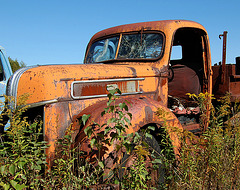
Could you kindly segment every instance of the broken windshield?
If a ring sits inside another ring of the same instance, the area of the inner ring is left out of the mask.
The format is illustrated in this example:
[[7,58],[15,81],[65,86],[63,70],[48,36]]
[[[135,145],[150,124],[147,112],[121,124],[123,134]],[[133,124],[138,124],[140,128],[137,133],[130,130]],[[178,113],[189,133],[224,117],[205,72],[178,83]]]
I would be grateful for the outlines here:
[[[88,52],[86,59],[86,63],[95,63],[114,60],[124,60],[155,59],[159,57],[161,53],[163,44],[163,37],[161,33],[140,33],[136,34],[123,34],[121,39],[119,36],[109,38],[97,41],[92,44]],[[119,42],[120,39],[120,44]]]

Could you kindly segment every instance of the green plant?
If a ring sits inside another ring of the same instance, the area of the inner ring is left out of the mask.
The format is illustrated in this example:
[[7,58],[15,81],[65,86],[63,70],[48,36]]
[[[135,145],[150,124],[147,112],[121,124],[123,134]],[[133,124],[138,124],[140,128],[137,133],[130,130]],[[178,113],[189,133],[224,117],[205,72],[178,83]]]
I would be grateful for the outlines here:
[[[26,106],[21,106],[12,113],[11,110],[7,110],[5,114],[11,115],[10,127],[3,136],[4,140],[0,146],[0,186],[7,190],[13,188],[18,190],[27,188],[32,189],[37,189],[43,187],[44,181],[43,177],[46,164],[46,157],[43,151],[47,148],[46,143],[42,139],[42,124],[40,121],[36,121],[31,124],[27,123],[27,118],[21,116],[27,110]],[[19,104],[24,103],[26,96],[20,98]]]
[[[121,96],[121,92],[119,89],[109,90],[107,106],[101,114],[101,116],[108,115],[109,117],[108,121],[100,126],[99,124],[93,121],[88,127],[86,127],[84,131],[90,140],[90,142],[92,149],[97,149],[98,154],[97,155],[95,164],[97,168],[102,168],[102,175],[98,175],[98,183],[103,183],[102,178],[105,177],[105,182],[110,180],[113,173],[112,168],[107,168],[103,155],[101,154],[102,150],[110,146],[115,146],[114,150],[116,155],[122,155],[123,149],[129,152],[130,150],[131,141],[133,134],[126,135],[126,130],[131,123],[132,114],[128,112],[128,107],[126,102],[121,102],[118,104],[115,103],[118,98],[117,93]],[[82,115],[82,122],[85,124],[90,115]],[[117,164],[118,161],[116,157],[113,165]],[[110,170],[107,174],[103,172],[105,170]]]
[[[102,111],[102,116],[107,116],[108,121],[101,125],[92,121],[84,130],[93,150],[97,152],[95,159],[88,161],[79,146],[75,146],[70,125],[64,137],[56,141],[56,155],[52,169],[47,171],[46,156],[44,152],[47,147],[42,137],[42,122],[36,120],[30,124],[24,114],[27,110],[27,106],[21,106],[14,111],[8,110],[4,113],[11,117],[11,124],[8,130],[1,136],[0,151],[0,188],[5,189],[84,189],[92,188],[99,189],[107,184],[112,185],[117,184],[120,189],[201,189],[240,189],[240,135],[239,102],[231,103],[229,94],[219,100],[215,107],[209,104],[209,94],[191,95],[199,104],[203,121],[202,125],[206,124],[208,126],[199,137],[188,131],[181,131],[167,124],[168,113],[163,109],[158,109],[157,114],[162,120],[161,126],[153,125],[143,126],[141,130],[132,134],[127,134],[131,121],[132,116],[128,108],[129,102],[117,99],[121,93],[118,88],[109,92],[106,108]],[[181,148],[176,158],[174,154],[170,136],[171,132],[177,133],[181,141]],[[111,157],[113,164],[109,167],[106,157],[100,154],[101,150],[110,146],[114,147]],[[164,172],[165,178],[164,183],[155,179],[155,172]],[[80,122],[85,125],[89,119],[90,115],[83,115]],[[28,97],[23,97],[23,101]],[[206,112],[210,107],[210,112]]]
[[134,189],[138,190],[139,189],[147,189],[148,187],[148,186],[147,182],[151,180],[151,178],[147,169],[145,157],[143,155],[147,156],[149,153],[146,149],[139,145],[135,147],[135,150],[136,154],[131,165],[126,172],[125,175],[123,175],[121,187],[124,189]]
[[[208,120],[208,126],[201,136],[196,136],[187,131],[180,132],[179,135],[182,144],[178,161],[173,174],[174,181],[169,184],[170,189],[223,189],[239,189],[240,183],[239,176],[240,172],[239,168],[240,154],[240,124],[238,119],[234,122],[230,119],[233,115],[233,113],[238,113],[239,104],[232,105],[230,99],[229,93],[218,101],[218,105],[215,108],[211,105],[207,105],[211,108],[211,114]],[[201,104],[207,102],[208,95],[199,94],[199,96],[193,95],[198,100],[202,100],[198,103],[201,107]],[[202,115],[205,114],[203,110]],[[204,110],[205,106],[202,106]]]
[[[156,158],[161,154],[159,151],[157,156],[152,154],[155,150],[146,143],[146,138],[152,139],[151,131],[155,130],[155,127],[149,126],[140,132],[127,134],[127,129],[131,124],[132,114],[128,112],[128,101],[122,102],[117,101],[118,97],[121,93],[119,89],[115,89],[110,91],[109,90],[107,106],[104,110],[101,115],[108,115],[109,117],[108,121],[101,126],[93,121],[92,124],[86,127],[84,131],[90,140],[90,142],[92,149],[97,149],[98,154],[96,160],[95,167],[103,169],[102,175],[98,175],[98,183],[112,183],[119,184],[119,187],[125,189],[131,188],[132,189],[145,189],[151,187],[151,178],[152,170],[156,171],[160,160]],[[114,158],[112,158],[113,163],[110,168],[104,157],[100,154],[104,148],[108,147],[110,146],[114,146]],[[90,116],[88,115],[82,115],[82,121],[84,125]],[[127,166],[125,162],[129,162],[130,159],[131,164]],[[154,170],[149,167],[155,166]],[[151,160],[152,156],[155,158]]]

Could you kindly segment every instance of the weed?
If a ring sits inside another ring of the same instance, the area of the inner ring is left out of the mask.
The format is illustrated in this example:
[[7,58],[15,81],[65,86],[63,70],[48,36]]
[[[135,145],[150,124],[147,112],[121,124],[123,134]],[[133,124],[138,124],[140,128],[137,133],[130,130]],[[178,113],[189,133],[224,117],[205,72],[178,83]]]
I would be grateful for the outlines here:
[[[231,105],[230,96],[228,93],[226,96],[220,99],[217,107],[215,108],[211,106],[211,114],[208,120],[208,127],[199,138],[188,131],[184,131],[179,134],[182,143],[179,161],[174,170],[173,178],[176,179],[170,183],[169,188],[172,189],[224,189],[239,189],[240,182],[239,177],[240,169],[239,171],[240,151],[240,123],[234,122],[234,126],[229,118],[233,116],[233,108],[235,114],[240,105]],[[200,100],[199,104],[206,102],[208,97],[207,95],[200,94],[199,96],[193,95],[196,99]],[[202,114],[205,114],[203,110]],[[204,109],[205,106],[201,107]]]
[[[207,94],[191,95],[198,102],[201,109],[201,115],[203,132],[201,136],[196,136],[188,131],[182,131],[167,125],[167,112],[161,109],[156,113],[163,121],[161,127],[154,125],[145,126],[139,131],[132,134],[126,134],[131,122],[132,115],[128,110],[128,101],[118,103],[116,93],[121,94],[118,88],[109,92],[107,105],[101,115],[110,118],[102,126],[92,121],[84,130],[92,149],[98,152],[93,162],[87,160],[80,147],[74,145],[71,126],[67,130],[65,136],[56,143],[56,154],[53,167],[47,172],[45,149],[48,148],[42,137],[42,122],[36,120],[30,124],[23,113],[27,110],[27,106],[21,106],[14,111],[8,110],[3,113],[11,117],[10,126],[6,132],[1,136],[0,151],[0,185],[4,190],[13,189],[84,189],[93,188],[98,189],[104,186],[103,183],[111,185],[115,184],[121,189],[153,189],[157,188],[166,189],[240,189],[240,170],[239,166],[240,160],[240,137],[239,102],[231,103],[229,94],[219,100],[215,108],[208,102],[211,97]],[[182,145],[178,156],[175,157],[170,137],[171,132],[178,133]],[[105,147],[114,147],[106,159],[101,152]],[[156,173],[162,172],[165,177],[164,181],[155,180]],[[85,125],[90,116],[84,114],[81,121]],[[19,103],[24,105],[25,95]],[[112,158],[112,165],[108,163],[108,158]],[[160,139],[158,143],[155,138]]]
[[[5,113],[11,115],[11,119],[9,128],[3,136],[6,140],[2,142],[0,150],[0,185],[5,189],[27,189],[25,188],[33,189],[37,189],[43,187],[44,180],[43,176],[46,164],[46,157],[44,151],[47,147],[45,142],[41,140],[42,134],[42,123],[37,121],[31,124],[27,123],[27,118],[22,118],[22,114],[27,110],[27,106],[20,107],[13,112],[8,111]],[[20,104],[23,103],[26,98],[25,96],[20,99]]]

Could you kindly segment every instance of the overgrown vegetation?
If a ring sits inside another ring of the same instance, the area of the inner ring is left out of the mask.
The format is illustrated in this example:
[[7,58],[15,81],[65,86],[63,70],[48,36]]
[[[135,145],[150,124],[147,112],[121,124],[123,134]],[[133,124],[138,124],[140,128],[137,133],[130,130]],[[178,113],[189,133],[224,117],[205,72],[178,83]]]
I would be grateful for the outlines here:
[[[9,110],[3,114],[11,115],[11,120],[9,128],[4,135],[0,136],[1,140],[0,149],[0,185],[5,189],[23,189],[27,188],[36,189],[40,188],[44,182],[43,180],[44,172],[46,165],[46,157],[43,151],[47,148],[46,143],[42,139],[42,122],[36,121],[32,124],[27,123],[27,118],[23,118],[21,114],[26,111],[27,107],[21,107],[21,106],[13,112]],[[22,99],[23,103],[26,97],[23,97]]]
[[[160,129],[156,125],[146,126],[140,131],[133,134],[128,132],[131,122],[132,115],[128,110],[130,103],[126,101],[122,102],[117,101],[116,93],[121,94],[120,90],[116,89],[109,92],[107,104],[101,115],[110,119],[101,125],[90,120],[88,115],[83,115],[79,122],[84,124],[88,124],[84,131],[91,146],[91,152],[97,153],[90,157],[85,154],[80,145],[75,145],[71,135],[71,125],[63,138],[58,140],[55,161],[50,171],[46,162],[45,150],[48,142],[43,141],[42,126],[41,120],[30,123],[22,116],[28,107],[21,107],[13,112],[8,111],[4,113],[12,116],[11,125],[5,133],[1,135],[0,154],[0,187],[5,190],[10,189],[104,189],[104,187],[126,189],[239,189],[240,183],[239,177],[240,171],[239,167],[240,159],[240,129],[238,113],[240,107],[237,101],[233,106],[230,101],[230,94],[218,100],[218,106],[214,108],[206,100],[211,97],[207,94],[189,95],[199,102],[199,106],[202,110],[201,122],[203,133],[197,136],[187,131],[176,130],[165,121],[167,113],[160,109],[156,114],[164,119]],[[181,142],[181,148],[177,157],[174,156],[169,135],[172,131],[177,132]],[[113,151],[105,157],[102,151],[109,147],[113,147]],[[211,110],[210,115],[206,114],[207,106]],[[156,180],[157,173],[162,175]]]
[[[198,96],[194,95],[189,95],[198,101],[200,106],[203,110],[208,106],[210,107],[210,119],[207,120],[208,128],[199,136],[194,135],[188,131],[184,131],[178,135],[180,135],[182,145],[180,152],[179,159],[176,164],[173,175],[174,181],[172,181],[168,184],[168,189],[201,189],[205,190],[212,189],[240,189],[240,170],[239,166],[240,160],[240,130],[239,111],[239,103],[237,100],[233,106],[230,100],[230,93],[218,100],[218,105],[214,108],[212,105],[207,105],[207,98],[214,98],[209,96],[209,94],[199,94]],[[204,112],[202,112],[202,119],[205,121],[201,123],[206,124],[206,116]],[[204,125],[201,129],[205,129]]]

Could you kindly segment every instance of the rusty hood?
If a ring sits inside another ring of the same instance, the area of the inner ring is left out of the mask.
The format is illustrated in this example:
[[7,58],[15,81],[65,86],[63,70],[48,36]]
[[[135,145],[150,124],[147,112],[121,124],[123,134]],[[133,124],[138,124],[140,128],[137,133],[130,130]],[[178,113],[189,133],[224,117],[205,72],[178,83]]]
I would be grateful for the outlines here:
[[8,96],[12,96],[16,98],[16,100],[21,96],[25,94],[29,95],[27,102],[27,104],[36,106],[45,104],[55,102],[74,99],[73,94],[73,83],[81,81],[90,82],[93,80],[95,81],[107,79],[126,80],[136,79],[144,77],[146,78],[149,77],[160,76],[160,71],[156,68],[151,66],[141,65],[125,65],[103,64],[78,64],[74,65],[50,65],[30,67],[23,68],[17,71],[10,79],[8,84],[7,93]]

